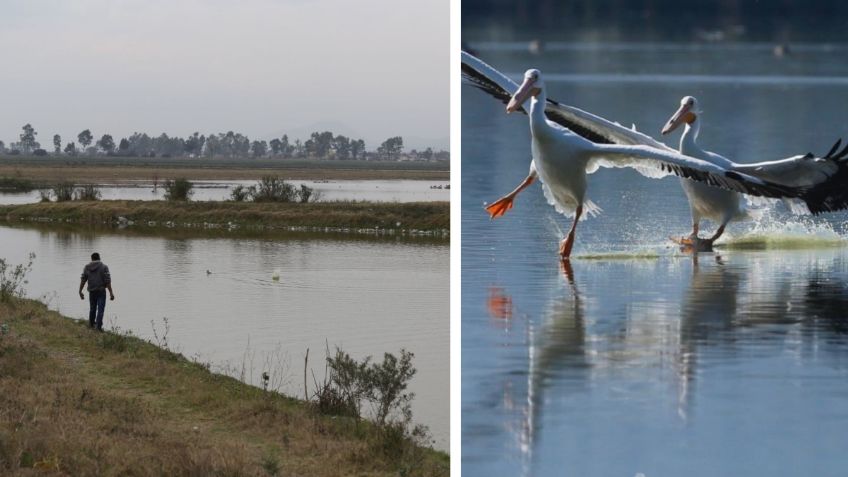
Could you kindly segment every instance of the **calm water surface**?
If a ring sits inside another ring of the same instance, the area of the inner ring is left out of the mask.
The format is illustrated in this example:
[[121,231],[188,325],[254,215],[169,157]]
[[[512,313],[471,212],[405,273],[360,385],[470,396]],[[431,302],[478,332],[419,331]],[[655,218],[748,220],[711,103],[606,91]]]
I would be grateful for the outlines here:
[[[756,221],[733,224],[722,248],[695,258],[679,253],[666,238],[690,232],[689,209],[677,179],[650,180],[626,170],[603,170],[589,177],[589,197],[605,210],[602,215],[579,224],[572,266],[564,269],[556,258],[557,244],[571,222],[548,206],[537,184],[523,193],[507,216],[491,222],[481,207],[514,188],[526,175],[530,160],[527,116],[504,114],[502,105],[466,85],[462,92],[462,443],[463,475],[688,476],[745,475],[845,475],[848,459],[842,444],[848,437],[848,248],[845,213],[816,218],[790,216],[779,206]],[[781,61],[764,48],[688,49],[664,48],[555,48],[536,57],[519,48],[484,44],[480,56],[502,71],[516,73],[538,66],[546,76],[549,96],[655,135],[687,94],[697,96],[704,110],[700,144],[740,162],[775,159],[809,151],[823,154],[848,128],[843,106],[848,90],[846,81],[774,81],[774,77],[848,77],[848,66],[839,49],[811,48]],[[679,132],[666,141],[676,147]],[[765,250],[740,250],[746,244]],[[715,225],[702,223],[705,234]],[[633,80],[651,74],[652,81]]]
[[[450,190],[445,188],[450,182],[444,181],[399,180],[373,180],[297,181],[289,181],[299,187],[303,184],[314,189],[320,200],[328,201],[345,200],[388,202],[449,201]],[[102,199],[107,200],[164,200],[165,189],[161,186],[154,188],[152,182],[140,181],[132,186],[105,185],[100,187]],[[244,180],[240,181],[193,181],[194,186],[192,200],[201,201],[219,201],[228,200],[234,187],[241,185],[247,187],[255,185],[257,181]],[[37,202],[41,199],[38,190],[25,193],[0,193],[0,204],[20,204]]]
[[116,301],[107,303],[105,324],[131,331],[145,338],[153,338],[153,320],[160,336],[164,331],[163,316],[169,320],[168,342],[188,357],[197,355],[217,368],[229,365],[240,369],[244,363],[248,369],[246,380],[258,385],[263,369],[272,371],[272,386],[292,395],[303,397],[303,357],[309,347],[310,366],[320,379],[324,371],[325,343],[341,347],[356,357],[371,355],[381,359],[384,352],[412,351],[417,372],[410,389],[417,394],[412,406],[416,421],[429,426],[440,450],[449,448],[449,322],[449,248],[443,245],[387,240],[382,241],[310,239],[178,239],[0,227],[0,255],[14,263],[22,263],[29,251],[37,254],[27,289],[31,297],[45,296],[52,307],[73,318],[87,319],[87,302],[80,301],[76,293],[82,268],[92,251],[99,251],[112,272]]

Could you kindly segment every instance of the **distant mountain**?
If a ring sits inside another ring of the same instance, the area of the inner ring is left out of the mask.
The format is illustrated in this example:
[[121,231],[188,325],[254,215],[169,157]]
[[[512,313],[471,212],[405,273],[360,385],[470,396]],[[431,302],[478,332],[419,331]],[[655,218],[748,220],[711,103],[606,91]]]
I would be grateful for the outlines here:
[[[259,138],[268,140],[281,137],[285,133],[292,141],[296,139],[307,140],[313,132],[331,131],[335,135],[342,135],[356,139],[365,139],[367,150],[375,150],[384,140],[397,133],[389,133],[381,137],[363,135],[355,129],[340,121],[333,121],[329,120],[316,122],[309,125],[271,132]],[[405,152],[414,149],[423,150],[429,147],[435,150],[449,150],[449,138],[445,137],[438,138],[417,136],[403,136]]]

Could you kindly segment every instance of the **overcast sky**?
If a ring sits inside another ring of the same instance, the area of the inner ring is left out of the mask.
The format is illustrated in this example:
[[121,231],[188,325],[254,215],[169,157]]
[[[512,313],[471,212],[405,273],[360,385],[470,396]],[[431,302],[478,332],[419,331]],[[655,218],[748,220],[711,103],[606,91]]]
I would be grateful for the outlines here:
[[97,138],[108,132],[117,140],[135,131],[185,136],[196,130],[205,133],[232,130],[260,139],[270,139],[285,132],[303,137],[312,129],[328,127],[335,132],[362,136],[371,150],[388,136],[403,135],[409,147],[448,147],[449,127],[449,1],[439,0],[0,0],[0,141],[17,141],[23,125],[29,122],[36,128],[41,146],[52,151],[52,134],[61,133],[64,144],[88,127]]

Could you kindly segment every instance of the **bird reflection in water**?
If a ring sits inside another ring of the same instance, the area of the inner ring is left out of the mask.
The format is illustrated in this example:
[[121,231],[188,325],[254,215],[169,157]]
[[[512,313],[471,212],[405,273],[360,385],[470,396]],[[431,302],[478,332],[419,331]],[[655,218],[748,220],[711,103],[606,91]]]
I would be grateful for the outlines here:
[[505,330],[509,330],[513,314],[513,308],[512,297],[506,293],[502,287],[494,286],[490,286],[487,301],[487,309],[490,317],[494,325]]
[[[538,327],[531,323],[527,324],[525,337],[528,356],[528,372],[521,376],[507,376],[503,385],[502,406],[516,418],[506,421],[507,431],[514,436],[521,455],[524,476],[531,474],[534,446],[539,414],[543,406],[546,383],[561,369],[574,367],[583,368],[588,367],[584,349],[585,337],[581,304],[571,263],[567,260],[562,260],[559,267],[562,275],[571,292],[554,302],[552,310]],[[493,321],[511,322],[514,308],[512,296],[502,287],[490,287],[487,302],[487,308]]]
[[[629,395],[624,398],[642,401],[644,406],[674,406],[681,423],[688,426],[698,400],[698,377],[704,366],[750,360],[752,347],[761,348],[771,342],[776,350],[798,350],[799,358],[821,359],[823,353],[836,354],[837,362],[848,362],[848,347],[830,345],[837,342],[848,344],[848,321],[842,312],[848,304],[848,262],[842,252],[821,251],[808,254],[785,255],[779,259],[767,255],[740,253],[705,253],[680,256],[659,262],[565,262],[560,265],[560,277],[551,289],[553,297],[538,316],[522,311],[522,296],[512,296],[504,286],[489,289],[488,308],[492,320],[510,321],[509,341],[513,347],[523,342],[521,364],[502,376],[501,402],[506,415],[505,425],[526,474],[533,474],[543,428],[579,415],[580,409],[562,408],[569,403],[591,398],[592,383],[621,382],[624,390],[633,382],[640,391],[651,389],[644,395]],[[683,286],[663,289],[661,294],[636,280],[623,299],[612,304],[597,300],[598,291],[590,286],[598,276],[616,276],[624,271],[636,278],[664,271]],[[565,415],[544,417],[555,409]],[[526,317],[520,322],[511,317]]]

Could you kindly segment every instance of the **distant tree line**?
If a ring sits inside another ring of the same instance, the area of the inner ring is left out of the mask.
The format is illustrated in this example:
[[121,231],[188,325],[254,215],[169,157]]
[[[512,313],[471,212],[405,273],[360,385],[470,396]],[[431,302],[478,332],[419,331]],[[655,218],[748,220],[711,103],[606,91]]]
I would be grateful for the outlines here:
[[[396,160],[449,161],[449,153],[445,151],[434,151],[431,147],[423,151],[412,150],[405,153],[402,136],[388,137],[375,151],[368,151],[364,140],[350,138],[327,131],[315,132],[305,142],[298,139],[291,141],[287,135],[267,141],[263,140],[251,140],[245,135],[231,131],[224,133],[204,135],[196,132],[185,138],[163,134],[154,137],[144,133],[135,133],[116,142],[111,134],[103,134],[98,140],[88,128],[78,134],[75,141],[68,141],[63,148],[60,134],[53,135],[53,155],[84,156],[104,155],[122,157],[195,157],[218,158],[257,158],[359,160]],[[7,146],[0,140],[0,154],[45,156],[49,154],[36,139],[37,133],[30,123],[23,126],[18,142],[12,142]]]

